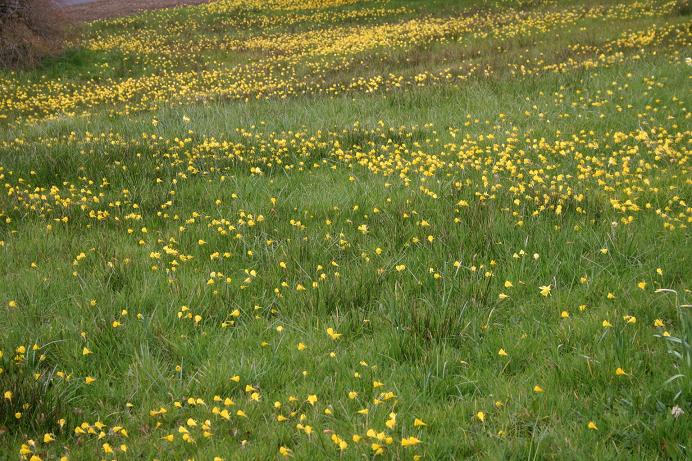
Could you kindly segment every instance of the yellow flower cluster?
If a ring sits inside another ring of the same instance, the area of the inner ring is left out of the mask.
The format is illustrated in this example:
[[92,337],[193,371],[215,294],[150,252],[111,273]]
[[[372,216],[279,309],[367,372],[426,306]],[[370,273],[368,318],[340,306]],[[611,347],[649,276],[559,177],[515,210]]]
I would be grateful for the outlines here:
[[[266,132],[238,129],[235,136],[227,139],[201,137],[165,138],[150,132],[131,140],[114,134],[71,136],[67,138],[40,138],[30,141],[20,138],[0,144],[3,150],[29,149],[66,143],[81,151],[99,152],[108,145],[131,150],[157,149],[151,159],[156,171],[166,171],[177,178],[173,183],[211,174],[233,174],[240,164],[247,165],[248,172],[259,175],[278,170],[287,172],[342,167],[362,170],[414,188],[434,199],[464,195],[456,206],[465,207],[474,202],[498,201],[501,209],[513,217],[517,226],[546,213],[559,216],[568,209],[587,216],[600,210],[600,203],[590,203],[587,196],[597,190],[621,216],[621,225],[631,224],[642,213],[658,216],[665,227],[685,229],[692,218],[690,207],[670,181],[682,181],[689,173],[688,130],[655,125],[629,132],[587,131],[566,135],[557,131],[550,137],[532,139],[498,114],[499,125],[468,116],[463,127],[447,127],[445,138],[430,124],[423,126],[361,128],[357,122],[348,132],[317,131]],[[0,211],[0,219],[11,209],[37,213],[59,221],[68,219],[68,214],[78,213],[95,221],[135,221],[143,219],[141,207],[133,201],[129,190],[112,191],[106,178],[44,186],[0,165],[0,175],[5,181],[5,212]],[[617,85],[582,99],[579,104],[558,115],[558,119],[579,119],[583,110],[603,108],[601,115],[592,115],[597,119],[613,110],[608,103],[616,94],[627,92],[627,85]],[[215,219],[210,223],[224,235],[263,225],[265,215],[240,210],[237,222]],[[457,136],[464,127],[485,126],[491,128],[482,134]],[[524,117],[550,122],[537,106],[534,114],[527,112]],[[172,195],[160,208],[167,218],[166,208],[173,206],[176,197]],[[166,246],[163,253],[179,256]],[[684,110],[683,102],[678,100],[676,110]],[[444,185],[436,178],[449,178],[450,182]],[[116,166],[124,170],[128,166],[116,161]],[[555,102],[565,97],[557,92]]]
[[[592,69],[638,59],[659,49],[678,50],[690,44],[686,24],[673,24],[630,32],[626,36],[587,46],[577,43],[569,44],[570,54],[554,56],[526,56],[513,50],[512,41],[537,39],[565,27],[581,27],[582,22],[668,15],[675,2],[660,3],[656,2],[525,12],[509,9],[491,13],[477,13],[461,17],[427,17],[382,23],[385,18],[414,14],[405,8],[367,7],[363,9],[329,12],[319,9],[286,18],[284,24],[306,29],[292,32],[271,28],[250,36],[207,32],[205,21],[217,21],[221,29],[242,27],[251,30],[263,24],[236,23],[235,16],[209,19],[216,8],[241,8],[247,2],[215,2],[199,10],[198,16],[165,22],[165,28],[142,28],[133,36],[118,33],[119,27],[133,19],[113,20],[114,31],[96,29],[91,38],[84,38],[84,46],[91,50],[120,54],[150,70],[142,74],[117,78],[110,76],[110,65],[105,63],[94,71],[104,76],[79,82],[41,79],[31,82],[11,78],[0,82],[5,97],[0,98],[0,120],[7,119],[16,123],[90,114],[97,108],[108,107],[114,116],[157,109],[163,103],[219,99],[249,100],[293,97],[306,94],[337,95],[356,92],[395,91],[406,87],[438,84],[457,85],[472,76],[497,74],[530,75],[574,69]],[[422,66],[410,66],[417,49],[434,45],[455,52],[464,48],[461,62],[450,62],[445,57]],[[235,62],[218,62],[214,56],[221,51],[239,56]],[[333,22],[356,21],[356,25],[333,27]],[[383,73],[372,70],[384,64],[392,69]],[[318,2],[312,7],[329,6],[331,2]],[[276,2],[282,8],[296,2]],[[468,56],[468,48],[479,50]],[[672,59],[683,59],[671,52]]]
[[[673,15],[677,2],[648,0],[580,6],[554,1],[536,2],[541,8],[506,7],[502,0],[490,8],[447,14],[386,1],[328,0],[220,0],[208,4],[91,23],[74,45],[104,58],[94,66],[53,78],[6,71],[0,79],[0,253],[4,260],[0,286],[0,327],[9,334],[0,336],[0,456],[10,443],[13,457],[25,461],[92,459],[209,459],[350,458],[494,457],[489,447],[509,438],[534,450],[534,438],[521,432],[557,417],[550,429],[573,430],[575,419],[587,441],[611,431],[618,417],[645,419],[678,397],[668,388],[684,377],[676,362],[685,324],[674,317],[687,306],[675,292],[675,306],[655,302],[656,297],[686,283],[685,268],[672,267],[690,232],[690,114],[679,87],[688,77],[689,21]],[[259,120],[274,109],[311,111],[317,95],[336,105],[311,117],[287,113],[287,120]],[[258,103],[251,122],[232,124],[222,118],[248,101],[293,99]],[[624,394],[646,393],[650,408],[612,410]],[[481,446],[475,451],[448,443],[452,424]],[[385,116],[359,109],[369,103],[397,107]],[[607,25],[627,20],[632,27],[610,34]],[[685,410],[666,409],[666,425]],[[674,378],[654,381],[671,368]]]
[[329,8],[354,4],[359,0],[219,0],[208,4],[202,7],[208,11],[216,13],[232,12],[240,8],[247,9],[280,10],[307,10]]

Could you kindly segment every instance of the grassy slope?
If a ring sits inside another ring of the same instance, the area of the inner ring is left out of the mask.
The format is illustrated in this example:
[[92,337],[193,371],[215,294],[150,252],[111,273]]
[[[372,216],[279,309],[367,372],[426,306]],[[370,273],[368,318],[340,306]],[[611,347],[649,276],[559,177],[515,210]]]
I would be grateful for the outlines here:
[[[17,301],[0,320],[2,360],[0,391],[14,389],[14,398],[2,402],[0,456],[15,457],[27,436],[39,441],[50,431],[59,441],[34,449],[44,459],[70,453],[71,459],[111,458],[94,436],[74,436],[74,427],[85,421],[107,423],[105,440],[114,447],[127,443],[128,457],[262,459],[278,457],[280,445],[291,448],[298,459],[332,458],[338,455],[330,430],[350,443],[341,456],[351,459],[374,453],[370,443],[386,444],[386,457],[555,459],[685,457],[690,421],[689,349],[661,336],[662,331],[689,343],[689,314],[684,305],[689,279],[689,211],[672,197],[689,201],[687,68],[663,46],[658,53],[592,70],[514,78],[501,70],[455,86],[439,85],[369,95],[356,92],[329,98],[314,95],[249,102],[220,101],[204,104],[160,104],[154,111],[111,117],[107,106],[92,108],[90,117],[8,123],[0,154],[4,182],[18,187],[64,185],[62,196],[104,193],[101,205],[54,207],[50,199],[35,199],[34,211],[8,194],[0,202],[6,222],[1,227],[0,301]],[[411,172],[408,188],[395,174],[385,178],[335,154],[335,148],[313,146],[305,152],[289,148],[283,159],[295,167],[287,172],[254,158],[228,160],[222,148],[205,157],[193,148],[212,136],[248,147],[264,142],[236,134],[236,127],[291,139],[281,131],[334,132],[323,136],[344,146],[373,144],[382,153],[389,137],[407,148],[453,159],[466,136],[486,148],[474,154],[490,162],[476,171],[447,165],[431,178]],[[641,149],[632,156],[652,167],[628,184],[609,177],[615,191],[599,186],[595,178],[569,178],[563,183],[585,194],[583,215],[567,200],[559,216],[552,208],[532,218],[532,200],[547,190],[502,171],[490,172],[512,131],[517,133],[513,155],[540,163],[575,176],[579,153],[622,160],[622,146],[613,142],[614,133],[662,128],[669,133],[678,156],[666,162],[646,143],[626,142]],[[541,34],[507,55],[510,61],[529,49],[561,54],[568,43],[615,38],[624,30],[690,22],[687,16],[671,15],[610,22],[607,34],[590,19],[560,31],[560,41]],[[101,75],[143,75],[150,71],[98,52],[80,51],[40,72],[63,72],[76,82],[101,61],[121,64]],[[384,53],[394,69],[412,73],[405,59],[418,59],[424,69],[443,59],[463,59],[474,41]],[[619,214],[608,201],[644,178],[656,185],[634,193],[637,204],[653,203],[653,209]],[[489,6],[442,2],[397,3],[445,15]],[[211,412],[214,395],[231,397],[247,415],[226,421]],[[567,146],[566,158],[536,140],[568,142],[582,133],[599,147]],[[167,276],[166,243],[193,257]],[[672,205],[681,216],[672,232],[652,210]],[[243,236],[219,235],[214,218],[227,218]],[[146,13],[148,23],[156,25],[170,15],[194,15],[194,8],[168,13]],[[177,428],[195,417],[194,444],[183,442]],[[393,437],[392,445],[365,436],[369,427]],[[89,208],[110,210],[112,216],[101,221],[88,217]],[[265,221],[249,228],[242,212],[264,215]],[[12,416],[22,400],[33,403],[20,420]],[[302,413],[314,432],[310,437],[296,427]],[[512,184],[528,185],[527,198],[506,190]],[[206,440],[198,427],[210,418],[213,436]],[[399,440],[414,434],[422,444],[403,448]],[[86,133],[112,133],[103,141],[84,141]],[[107,431],[117,424],[128,428],[128,438]],[[183,305],[201,320],[177,318]],[[653,293],[656,288],[677,289],[678,297]],[[479,202],[476,191],[491,191],[497,197]],[[336,343],[324,332],[329,326],[343,335]],[[29,350],[16,365],[15,350],[22,344]],[[438,192],[437,200],[420,192],[419,184]],[[675,404],[688,413],[675,420],[670,413]],[[260,402],[251,401],[248,383],[260,392]],[[482,175],[505,188],[484,188]],[[397,412],[397,425],[387,428],[388,413]],[[125,221],[129,212],[142,213],[142,221]],[[542,285],[552,285],[550,298],[538,294]],[[149,414],[162,405],[169,411],[162,417]],[[188,397],[204,399],[205,405],[187,405]],[[620,222],[628,213],[637,217],[631,225]],[[44,373],[33,385],[26,373]],[[172,146],[185,137],[191,138],[181,150]],[[182,58],[162,66],[188,66]],[[250,174],[251,166],[261,166],[264,175]],[[208,286],[211,271],[224,273]],[[422,418],[428,426],[413,427],[414,418]],[[319,396],[314,407],[305,401],[312,394]],[[72,375],[70,380],[53,375],[58,370]],[[482,54],[499,69],[498,57]],[[210,260],[214,251],[233,255]],[[348,71],[357,74],[371,70],[357,66]],[[382,401],[383,390],[397,397]],[[257,279],[244,282],[253,268]],[[352,442],[353,433],[369,441]],[[457,190],[454,181],[471,182]],[[53,220],[68,215],[67,225]],[[170,432],[175,442],[160,440]],[[98,378],[86,386],[84,376]],[[367,223],[367,235],[356,228]],[[55,422],[66,418],[63,431]]]

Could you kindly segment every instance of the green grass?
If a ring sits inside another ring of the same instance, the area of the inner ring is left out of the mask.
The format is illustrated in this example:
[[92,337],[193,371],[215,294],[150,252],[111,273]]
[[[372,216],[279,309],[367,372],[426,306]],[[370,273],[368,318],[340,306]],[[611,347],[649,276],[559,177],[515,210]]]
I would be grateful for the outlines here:
[[[689,14],[664,2],[514,2],[390,1],[299,11],[240,7],[213,14],[200,7],[186,7],[86,25],[70,51],[33,71],[0,73],[0,227],[0,459],[43,459],[275,459],[284,446],[295,459],[373,458],[398,459],[683,459],[689,457],[691,370],[689,295],[690,200],[688,82]],[[294,34],[343,27],[348,31],[433,15],[443,21],[474,14],[496,35],[483,37],[480,29],[442,34],[443,39],[410,39],[396,48],[373,47],[339,56],[297,55],[304,50],[226,50],[213,41],[278,35],[280,45]],[[88,95],[96,83],[206,69],[233,70],[260,60],[296,76],[283,82],[297,91],[285,97],[252,86],[247,101],[218,93],[185,95],[157,81],[143,93],[122,93],[115,103],[86,97],[69,109],[43,98],[65,94],[58,83]],[[171,45],[171,53],[88,48],[94,37],[143,37]],[[400,88],[385,83],[370,91],[355,87],[328,94],[327,86],[392,73],[410,82]],[[655,30],[653,41],[615,41],[629,34]],[[447,68],[474,68],[464,79],[441,78]],[[213,43],[196,55],[181,47],[189,35],[195,43]],[[383,14],[352,18],[347,12],[370,12],[382,8]],[[502,36],[519,23],[528,24],[517,36]],[[33,109],[11,105],[22,100],[37,102]],[[401,445],[411,435],[421,442],[412,447]],[[340,452],[333,433],[349,444]],[[269,16],[277,25],[258,27]],[[195,440],[183,441],[182,426]],[[426,71],[425,84],[412,83]],[[328,327],[342,335],[332,340]]]

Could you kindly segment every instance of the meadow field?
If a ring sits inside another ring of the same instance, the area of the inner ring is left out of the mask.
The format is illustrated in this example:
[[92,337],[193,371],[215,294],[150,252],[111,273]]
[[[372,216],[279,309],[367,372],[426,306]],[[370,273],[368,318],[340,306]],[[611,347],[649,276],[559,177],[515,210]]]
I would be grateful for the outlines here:
[[692,7],[682,0],[221,0],[82,24],[63,53],[32,70],[0,71],[0,460],[60,460],[481,459],[569,460],[689,459],[692,428],[692,320],[690,316],[691,129]]

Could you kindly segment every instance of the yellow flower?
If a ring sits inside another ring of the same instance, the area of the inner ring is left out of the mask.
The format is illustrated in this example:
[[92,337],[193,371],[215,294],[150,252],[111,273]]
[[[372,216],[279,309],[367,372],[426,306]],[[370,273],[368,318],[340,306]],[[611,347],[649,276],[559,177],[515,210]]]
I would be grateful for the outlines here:
[[593,430],[598,430],[598,428],[596,424],[592,421],[589,421],[587,425],[588,429]]
[[504,357],[508,356],[507,352],[502,348],[500,348],[498,352],[498,355],[502,357]]
[[484,412],[483,411],[479,411],[475,414],[476,420],[477,418],[480,422],[484,422],[486,418],[486,416]]
[[403,438],[401,441],[401,446],[403,447],[407,447],[414,446],[420,443],[421,441],[417,438],[413,436],[411,436],[407,438]]
[[615,373],[616,376],[622,376],[626,375],[626,372],[621,367],[617,367],[619,368],[616,368]]
[[541,286],[539,287],[540,293],[542,296],[546,297],[550,296],[551,292],[551,286],[549,285],[545,286]]
[[544,391],[544,389],[539,385],[535,385],[533,389],[534,392],[537,393],[543,393]]
[[396,413],[393,413],[393,412],[389,414],[389,418],[385,423],[386,426],[391,430],[393,430],[396,424]]
[[331,339],[336,341],[337,340],[342,336],[341,334],[336,332],[333,328],[330,327],[326,329],[327,334],[329,335]]
[[348,449],[348,443],[343,439],[337,435],[336,434],[332,434],[331,438],[335,445],[339,447],[339,450],[344,451],[347,447]]

